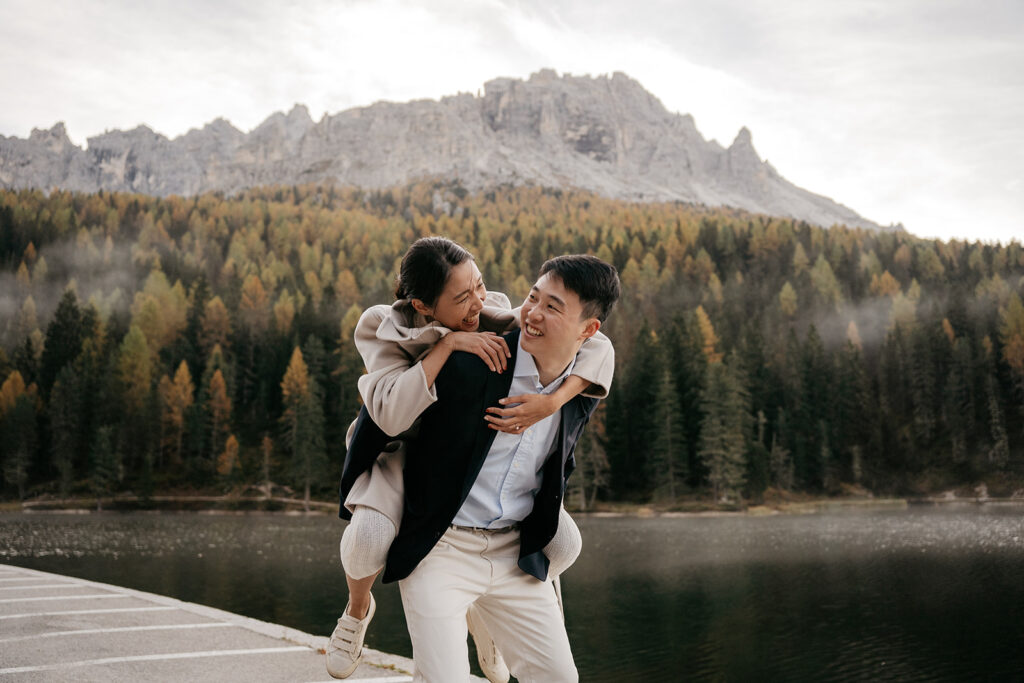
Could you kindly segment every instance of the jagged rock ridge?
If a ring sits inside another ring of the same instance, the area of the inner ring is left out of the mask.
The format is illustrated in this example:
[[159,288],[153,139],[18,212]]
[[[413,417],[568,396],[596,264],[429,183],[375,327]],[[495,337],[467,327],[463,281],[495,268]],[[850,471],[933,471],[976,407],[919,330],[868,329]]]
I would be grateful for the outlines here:
[[791,184],[756,154],[749,131],[744,127],[728,148],[702,138],[691,116],[671,113],[636,81],[619,72],[610,77],[576,77],[543,70],[526,80],[498,79],[486,83],[483,96],[461,94],[436,100],[384,103],[343,111],[314,123],[305,107],[297,104],[288,114],[276,113],[246,135],[221,118],[172,140],[143,126],[129,131],[114,131],[90,138],[85,151],[71,143],[61,122],[48,131],[35,129],[27,140],[0,136],[0,187],[62,188],[90,193],[101,189],[160,195],[189,195],[218,190],[231,193],[257,185],[332,181],[368,188],[395,186],[426,177],[458,179],[471,190],[506,183],[583,188],[609,197],[636,200],[677,200],[792,217],[825,226],[836,224],[879,228],[846,207]]

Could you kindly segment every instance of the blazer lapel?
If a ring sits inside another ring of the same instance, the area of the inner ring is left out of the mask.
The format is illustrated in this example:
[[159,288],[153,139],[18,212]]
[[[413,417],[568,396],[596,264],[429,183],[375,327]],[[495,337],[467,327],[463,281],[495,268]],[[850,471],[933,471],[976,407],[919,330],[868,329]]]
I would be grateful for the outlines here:
[[471,422],[475,427],[475,440],[465,480],[464,480],[460,498],[460,506],[465,500],[476,479],[497,432],[489,427],[482,414],[487,407],[498,406],[501,398],[507,397],[512,383],[518,350],[519,330],[515,330],[504,336],[511,353],[505,372],[497,373],[487,370],[487,378],[478,411],[477,422]]

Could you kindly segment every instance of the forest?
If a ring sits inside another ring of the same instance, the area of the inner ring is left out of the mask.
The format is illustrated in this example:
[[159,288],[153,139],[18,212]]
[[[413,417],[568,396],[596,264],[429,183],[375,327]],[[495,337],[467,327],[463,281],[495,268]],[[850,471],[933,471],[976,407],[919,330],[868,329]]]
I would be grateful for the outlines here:
[[413,239],[434,234],[449,236],[472,251],[489,287],[521,301],[545,258],[564,253],[593,253],[617,266],[624,295],[603,329],[616,346],[616,380],[576,450],[568,501],[577,510],[615,501],[676,506],[695,501],[739,507],[779,496],[916,495],[971,489],[983,481],[995,495],[1024,494],[1024,246],[923,239],[904,232],[828,227],[724,208],[612,200],[579,191],[507,186],[474,193],[451,181],[425,181],[380,192],[326,185],[267,187],[237,193],[165,198],[119,193],[0,191],[0,485],[5,500],[177,492],[225,493],[284,484],[298,497],[332,500],[345,454],[344,435],[360,404],[355,382],[364,369],[351,338],[362,309],[391,301],[400,258]]

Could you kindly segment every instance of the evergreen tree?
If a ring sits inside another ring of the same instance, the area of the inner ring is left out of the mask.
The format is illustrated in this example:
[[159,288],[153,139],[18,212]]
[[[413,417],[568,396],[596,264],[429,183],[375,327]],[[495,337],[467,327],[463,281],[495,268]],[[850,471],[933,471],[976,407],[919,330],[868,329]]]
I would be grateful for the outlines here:
[[780,442],[779,435],[786,432],[785,412],[780,407],[776,421],[776,429],[773,435],[771,447],[769,454],[769,460],[772,479],[775,487],[787,492],[793,488],[795,480],[794,464],[790,453]]
[[650,407],[656,403],[656,393],[661,370],[658,353],[657,337],[645,323],[638,331],[631,360],[625,380],[617,383],[608,400],[608,416],[609,460],[611,468],[611,483],[613,494],[617,497],[625,499],[636,499],[646,497],[650,494],[647,460],[650,448],[649,436],[654,433],[654,417]]
[[583,512],[594,508],[598,495],[608,487],[610,466],[603,443],[605,407],[602,403],[595,412],[580,439],[574,454],[576,465],[573,476],[570,480],[570,495],[577,509]]
[[999,395],[999,391],[994,362],[989,362],[989,374],[986,379],[986,391],[991,443],[991,447],[988,454],[988,462],[998,468],[1004,468],[1009,462],[1009,442]]
[[678,393],[671,373],[667,368],[662,371],[653,407],[654,417],[654,425],[653,440],[648,458],[649,477],[655,497],[674,503],[683,488],[687,472],[687,464],[682,415],[678,403]]
[[40,370],[41,389],[46,397],[60,370],[75,360],[81,351],[84,334],[82,314],[78,304],[78,300],[73,289],[68,288],[62,296],[53,319],[47,327]]
[[4,482],[17,488],[18,499],[24,500],[33,456],[37,447],[36,398],[33,392],[24,392],[16,395],[8,407],[4,410],[0,419],[0,439],[2,439],[2,465]]
[[110,495],[120,478],[121,463],[120,456],[115,447],[110,426],[103,426],[97,430],[91,453],[92,459],[92,475],[91,479],[94,493],[97,500],[97,511],[102,510],[102,497]]
[[704,416],[701,429],[699,453],[709,473],[708,478],[716,501],[729,500],[738,496],[745,479],[746,424],[749,399],[733,368],[727,362],[711,362],[707,368],[707,377],[701,397],[702,409]]
[[52,389],[48,409],[51,437],[52,462],[58,474],[58,480],[62,497],[66,497],[70,489],[74,476],[74,465],[80,441],[80,420],[83,412],[78,400],[81,394],[76,380],[78,376],[71,365],[64,367],[59,373]]

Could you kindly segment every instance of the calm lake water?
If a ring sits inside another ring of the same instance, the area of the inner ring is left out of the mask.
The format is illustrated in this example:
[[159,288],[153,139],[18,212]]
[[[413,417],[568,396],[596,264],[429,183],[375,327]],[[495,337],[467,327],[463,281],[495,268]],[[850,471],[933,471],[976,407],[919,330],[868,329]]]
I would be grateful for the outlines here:
[[[582,681],[1024,681],[1024,509],[1017,507],[971,507],[801,516],[677,518],[580,518],[585,548],[577,564],[562,577],[567,623]],[[0,515],[0,561],[160,593],[323,635],[329,634],[347,599],[336,548],[344,522],[330,517],[115,514],[81,515]],[[375,588],[379,609],[366,641],[370,647],[412,656],[396,585]]]

